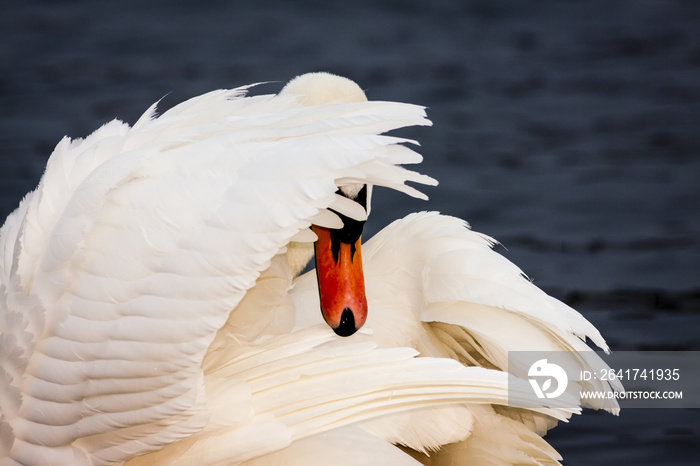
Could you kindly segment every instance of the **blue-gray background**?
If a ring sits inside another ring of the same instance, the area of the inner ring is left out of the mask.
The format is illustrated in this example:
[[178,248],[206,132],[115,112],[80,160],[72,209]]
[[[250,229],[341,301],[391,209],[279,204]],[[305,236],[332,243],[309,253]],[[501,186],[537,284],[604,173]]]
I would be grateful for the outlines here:
[[[376,192],[370,233],[410,211],[428,209],[459,216],[506,245],[498,250],[519,265],[542,288],[579,309],[600,328],[614,349],[699,350],[700,321],[700,3],[693,0],[602,0],[511,2],[498,0],[428,1],[374,0],[335,2],[316,0],[266,2],[262,0],[177,2],[161,1],[34,2],[5,0],[0,17],[0,212],[2,219],[37,182],[52,148],[64,134],[81,138],[115,116],[132,123],[150,104],[164,96],[163,108],[205,91],[262,81],[280,81],[260,87],[260,92],[276,92],[285,80],[307,71],[327,70],[355,79],[372,99],[406,101],[426,105],[435,126],[401,133],[419,139],[426,159],[421,170],[439,179],[441,186],[425,190],[432,198],[425,203],[381,190]],[[700,423],[697,410],[637,409],[624,411],[619,418],[590,411],[553,430],[547,438],[564,455],[567,465],[604,464],[697,464]]]

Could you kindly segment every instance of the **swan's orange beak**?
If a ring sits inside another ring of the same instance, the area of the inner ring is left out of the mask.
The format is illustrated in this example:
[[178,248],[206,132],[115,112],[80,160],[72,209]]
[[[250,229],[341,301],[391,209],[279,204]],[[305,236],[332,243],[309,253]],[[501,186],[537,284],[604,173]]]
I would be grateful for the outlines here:
[[315,256],[320,298],[320,304],[322,315],[330,327],[340,336],[350,336],[363,326],[367,317],[367,302],[366,298],[360,245],[363,222],[356,221],[343,216],[345,226],[341,229],[330,229],[313,225],[312,229],[318,238],[315,244]]

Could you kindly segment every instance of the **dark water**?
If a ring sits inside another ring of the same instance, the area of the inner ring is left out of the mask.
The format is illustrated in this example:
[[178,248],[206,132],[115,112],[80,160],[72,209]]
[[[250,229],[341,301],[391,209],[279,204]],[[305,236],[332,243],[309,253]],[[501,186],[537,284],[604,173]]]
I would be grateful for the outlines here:
[[[434,127],[406,131],[406,135],[420,140],[426,160],[422,170],[441,180],[441,186],[425,190],[432,198],[426,203],[383,191],[376,192],[371,231],[376,231],[395,217],[423,208],[467,218],[475,229],[496,237],[508,248],[500,250],[552,294],[576,306],[600,328],[614,349],[700,349],[700,3],[692,0],[622,1],[386,1],[324,2],[199,1],[32,2],[5,0],[0,22],[0,216],[4,218],[37,182],[52,148],[63,135],[84,136],[115,116],[132,123],[152,103],[165,95],[164,108],[208,90],[262,81],[285,81],[305,71],[326,70],[355,79],[372,99],[408,101],[428,106]],[[619,418],[591,411],[552,431],[548,438],[570,464],[695,464],[700,440],[700,419],[696,410],[625,410]],[[260,87],[263,92],[277,92],[280,82]]]

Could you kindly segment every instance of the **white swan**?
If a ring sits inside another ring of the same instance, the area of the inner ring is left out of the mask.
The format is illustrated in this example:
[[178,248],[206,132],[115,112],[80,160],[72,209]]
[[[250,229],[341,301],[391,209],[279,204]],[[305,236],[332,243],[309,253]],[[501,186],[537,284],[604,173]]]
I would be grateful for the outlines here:
[[[523,277],[519,269],[491,250],[492,239],[469,230],[463,221],[433,213],[417,213],[395,222],[362,246],[364,272],[358,268],[360,226],[369,212],[372,184],[423,197],[405,181],[432,184],[434,180],[397,166],[422,160],[402,139],[381,134],[403,126],[429,124],[421,107],[391,102],[368,102],[355,82],[319,72],[294,79],[279,95],[244,97],[247,88],[212,92],[184,102],[156,118],[155,105],[132,127],[118,121],[108,123],[83,140],[62,139],[52,155],[37,189],[28,194],[0,231],[0,463],[94,465],[126,462],[130,464],[417,464],[417,460],[461,464],[556,464],[559,455],[540,437],[547,429],[580,409],[574,396],[538,403],[525,380],[528,368],[508,367],[509,350],[564,350],[582,369],[604,365],[583,341],[587,338],[607,350],[600,333],[577,312],[542,292]],[[316,238],[321,279],[313,272],[294,279],[310,258]],[[510,407],[516,402],[530,403],[531,409]]]

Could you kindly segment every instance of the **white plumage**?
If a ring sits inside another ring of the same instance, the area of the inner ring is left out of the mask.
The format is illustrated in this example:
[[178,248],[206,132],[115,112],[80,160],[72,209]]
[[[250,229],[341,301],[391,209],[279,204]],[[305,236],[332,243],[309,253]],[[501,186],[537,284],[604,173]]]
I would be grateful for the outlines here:
[[361,90],[348,79],[314,73],[293,80],[279,95],[245,97],[247,88],[212,92],[187,101],[156,117],[153,105],[133,127],[113,120],[83,140],[62,139],[53,153],[37,189],[27,195],[0,230],[0,464],[10,464],[162,464],[295,464],[368,464],[414,464],[414,458],[460,462],[548,464],[559,458],[539,435],[574,412],[570,397],[530,410],[508,408],[508,389],[526,401],[532,399],[524,368],[507,368],[508,350],[567,350],[582,368],[603,365],[583,341],[587,338],[607,350],[599,332],[574,310],[545,294],[522,276],[519,269],[491,250],[493,240],[471,231],[462,221],[432,213],[418,213],[393,223],[363,246],[369,318],[363,331],[347,339],[337,337],[320,318],[315,272],[297,278],[316,237],[309,225],[341,227],[337,213],[363,221],[366,209],[336,193],[339,186],[351,191],[359,184],[380,185],[424,197],[405,181],[433,184],[434,180],[398,166],[422,160],[402,139],[382,134],[405,125],[429,125],[422,107],[399,103],[366,101]]

